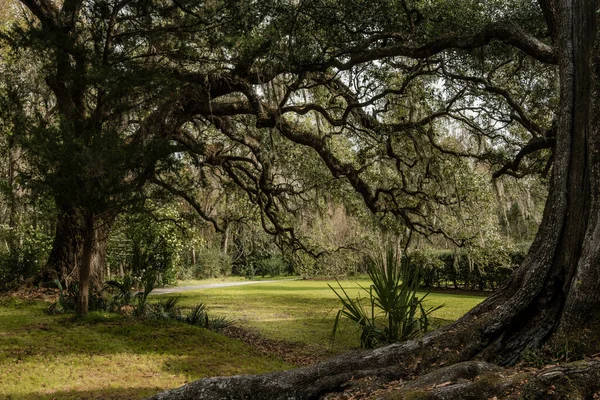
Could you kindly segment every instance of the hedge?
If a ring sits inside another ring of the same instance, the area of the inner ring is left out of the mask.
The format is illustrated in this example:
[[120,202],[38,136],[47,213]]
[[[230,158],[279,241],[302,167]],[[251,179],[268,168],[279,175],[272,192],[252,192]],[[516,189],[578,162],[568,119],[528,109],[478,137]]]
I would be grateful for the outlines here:
[[412,252],[408,257],[409,261],[423,270],[422,286],[426,288],[445,288],[449,287],[473,290],[495,290],[505,285],[509,280],[512,273],[522,263],[527,251],[527,246],[520,246],[516,249],[508,251],[501,257],[493,257],[493,259],[482,257],[483,262],[478,262],[478,258],[459,252],[438,250],[420,251]]

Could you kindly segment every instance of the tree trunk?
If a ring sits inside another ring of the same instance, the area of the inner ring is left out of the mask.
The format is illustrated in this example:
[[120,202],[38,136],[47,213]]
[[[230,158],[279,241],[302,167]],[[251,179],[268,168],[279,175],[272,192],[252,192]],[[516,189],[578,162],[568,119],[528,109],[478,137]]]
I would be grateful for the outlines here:
[[113,225],[114,219],[112,217],[101,219],[96,219],[96,226],[94,232],[94,245],[92,251],[90,284],[92,288],[98,291],[102,289],[103,283],[107,278],[106,273],[108,271],[106,258],[108,247],[108,238]]
[[34,277],[31,283],[36,284],[51,282],[58,279],[64,287],[68,287],[74,282],[78,280],[78,265],[82,252],[82,234],[76,210],[72,207],[63,206],[59,206],[58,210],[55,234],[51,252],[45,267],[38,275]]
[[19,160],[21,157],[21,150],[15,143],[14,136],[9,136],[8,141],[8,183],[9,220],[10,234],[8,240],[8,246],[11,254],[15,254],[22,246],[22,236],[17,237],[16,234],[20,221],[19,214],[20,199],[22,196],[22,189],[16,182]]
[[[59,211],[57,217],[55,234],[51,252],[45,266],[41,272],[24,282],[25,286],[45,284],[58,279],[66,289],[74,282],[80,281],[79,270],[83,255],[83,251],[85,232],[84,224],[75,208],[71,206],[59,206]],[[99,221],[95,234],[90,273],[90,287],[97,290],[102,288],[106,266],[106,253],[108,244],[107,240],[112,226],[112,219]]]
[[552,337],[581,332],[585,329],[599,325],[600,295],[600,110],[600,45],[596,23],[598,17],[596,0],[560,0],[556,44],[559,62],[560,96],[557,137],[550,189],[541,225],[527,256],[507,287],[497,292],[454,323],[419,340],[389,346],[374,351],[341,357],[319,365],[296,370],[265,375],[205,379],[191,383],[181,388],[155,396],[154,399],[308,399],[336,389],[347,380],[370,374],[385,374],[396,378],[415,371],[427,371],[438,365],[473,359],[485,360],[509,366],[519,360],[524,350],[539,347]]
[[230,225],[231,225],[229,221],[225,220],[224,222],[225,228],[223,233],[222,240],[221,244],[222,254],[227,255],[228,251],[229,243],[230,229]]
[[95,221],[93,215],[86,216],[83,240],[83,247],[80,267],[79,268],[79,289],[77,301],[76,313],[78,317],[84,317],[88,315],[89,303],[90,279],[94,246],[96,235],[94,223]]

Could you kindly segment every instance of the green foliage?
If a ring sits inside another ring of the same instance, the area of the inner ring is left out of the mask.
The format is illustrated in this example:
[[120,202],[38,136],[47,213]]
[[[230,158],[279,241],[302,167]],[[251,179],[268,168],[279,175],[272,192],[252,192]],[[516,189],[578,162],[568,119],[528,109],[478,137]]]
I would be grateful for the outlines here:
[[162,320],[184,320],[180,309],[177,305],[179,298],[177,297],[171,297],[169,298],[163,299],[153,303],[145,303],[144,312],[141,316],[151,319]]
[[[70,313],[75,312],[79,293],[79,286],[77,282],[72,283],[68,288],[64,288],[59,280],[54,280],[54,283],[59,290],[59,299],[47,308],[47,312],[51,314]],[[107,300],[103,292],[98,292],[92,289],[89,294],[89,311],[104,311],[110,309],[110,300]]]
[[185,322],[192,325],[196,325],[200,326],[204,325],[208,325],[208,315],[205,303],[199,303],[192,307],[191,307],[190,311],[185,318]]
[[110,280],[105,283],[105,290],[113,293],[113,297],[111,307],[113,309],[117,309],[123,306],[131,304],[132,299],[134,295],[134,280],[130,275],[126,275],[120,280]]
[[51,248],[52,238],[43,229],[30,226],[25,229],[21,228],[17,229],[13,229],[0,225],[0,237],[8,243],[14,243],[18,241],[19,245],[12,248],[6,252],[0,252],[0,292],[12,289],[27,278],[38,272],[44,266]]
[[247,257],[244,264],[238,263],[236,271],[238,274],[243,275],[250,280],[256,276],[264,277],[268,276],[272,277],[285,275],[290,273],[291,267],[291,263],[285,261],[283,257],[279,254],[254,254],[248,257]]
[[461,288],[475,290],[495,290],[505,285],[509,280],[515,268],[521,264],[527,252],[529,245],[523,244],[518,246],[510,247],[491,246],[483,248],[472,249],[468,251],[462,250],[438,250],[430,248],[425,248],[413,251],[407,256],[408,262],[422,269],[422,284],[426,287],[448,287]]
[[214,248],[206,248],[200,249],[197,253],[197,264],[195,272],[195,278],[206,278],[224,276],[231,274],[231,257],[220,250],[220,249],[212,247]]
[[233,321],[225,316],[209,317],[205,303],[199,303],[190,308],[189,312],[183,317],[183,321],[189,324],[206,328],[217,332],[233,325]]
[[352,299],[338,281],[340,292],[329,286],[334,292],[342,303],[342,308],[338,311],[334,324],[332,337],[335,338],[342,317],[347,318],[358,326],[361,331],[361,346],[365,348],[371,348],[388,343],[410,339],[427,331],[430,325],[429,317],[432,312],[438,310],[441,306],[426,308],[423,302],[427,294],[419,298],[417,294],[421,278],[421,270],[408,262],[401,257],[396,247],[388,246],[381,258],[370,263],[367,270],[371,283],[369,289],[363,288],[369,297]]
[[[178,270],[181,266],[181,254],[184,239],[178,227],[172,222],[178,219],[178,212],[174,204],[167,204],[145,213],[135,214],[121,217],[117,222],[109,239],[109,245],[107,253],[107,260],[113,273],[118,273],[120,268],[133,279],[133,285],[143,285],[145,277],[149,274],[155,274],[156,284],[163,285],[173,282]],[[148,207],[154,207],[153,203]]]
[[112,311],[118,310],[122,307],[131,305],[135,302],[134,314],[143,314],[145,310],[147,298],[154,288],[157,281],[157,273],[151,270],[145,272],[141,280],[143,290],[136,293],[136,280],[130,275],[125,275],[121,280],[110,280],[105,283],[104,291],[112,295],[109,308]]
[[212,330],[219,331],[233,325],[233,321],[225,316],[209,317],[205,303],[199,303],[192,307],[188,308],[183,308],[178,305],[180,297],[171,297],[150,303],[146,303],[142,313],[137,316],[147,319],[156,320],[171,320],[178,321]]

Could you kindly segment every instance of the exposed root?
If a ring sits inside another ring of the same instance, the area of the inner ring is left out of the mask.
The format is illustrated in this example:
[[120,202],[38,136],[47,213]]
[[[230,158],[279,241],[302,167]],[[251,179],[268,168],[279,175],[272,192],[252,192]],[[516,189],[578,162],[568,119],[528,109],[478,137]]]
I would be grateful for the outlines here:
[[[485,363],[475,361],[457,364],[426,375],[414,381],[406,383],[401,382],[384,396],[363,397],[367,398],[404,399],[441,400],[456,400],[503,399],[509,400],[526,399],[536,400],[549,399],[592,399],[599,398],[600,382],[600,360],[589,360],[548,367],[541,370],[529,371],[521,371],[514,369],[507,370]],[[478,374],[474,377],[466,378],[472,373]]]

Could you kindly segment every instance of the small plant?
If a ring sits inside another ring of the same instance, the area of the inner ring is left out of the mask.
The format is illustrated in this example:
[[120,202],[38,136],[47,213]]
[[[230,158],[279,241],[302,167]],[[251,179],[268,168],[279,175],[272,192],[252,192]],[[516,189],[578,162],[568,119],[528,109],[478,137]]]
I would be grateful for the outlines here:
[[361,330],[361,348],[371,348],[393,342],[407,340],[427,331],[430,325],[429,315],[443,306],[425,308],[424,303],[427,294],[419,298],[417,294],[421,278],[421,272],[419,268],[409,263],[406,258],[401,258],[399,252],[395,246],[388,246],[380,260],[373,260],[367,266],[367,272],[372,282],[368,289],[362,288],[369,296],[364,298],[359,295],[355,300],[351,298],[338,281],[340,293],[330,285],[329,286],[341,301],[343,307],[338,311],[334,324],[332,335],[333,341],[340,326],[340,319],[344,317],[355,323]]
[[186,315],[183,319],[183,321],[189,324],[202,327],[216,331],[220,331],[224,329],[233,325],[233,321],[223,316],[209,318],[205,304],[199,302],[197,305],[191,308],[190,313]]
[[75,281],[67,290],[64,289],[61,283],[58,279],[55,279],[54,282],[59,291],[59,299],[49,307],[48,311],[51,313],[57,313],[62,312],[75,311],[79,291],[78,289],[78,285]]
[[165,320],[184,320],[180,308],[176,305],[179,301],[180,297],[173,297],[162,300],[155,303],[145,303],[144,311],[145,315],[144,316],[150,319]]
[[[66,289],[64,289],[60,281],[56,278],[53,282],[59,290],[59,299],[54,303],[48,307],[47,311],[51,314],[56,314],[75,311],[79,294],[79,289],[77,281],[73,283]],[[103,311],[109,308],[107,301],[103,295],[102,291],[91,291],[89,298],[89,311]]]
[[192,307],[190,312],[185,318],[185,322],[192,325],[201,326],[208,326],[209,321],[208,319],[208,315],[205,304],[199,302],[196,306]]
[[208,329],[218,332],[223,330],[234,325],[234,321],[224,316],[217,316],[219,317],[215,317],[208,319],[207,320],[207,324],[205,327]]
[[110,291],[114,293],[112,300],[111,306],[111,310],[115,310],[121,308],[119,307],[130,305],[134,295],[134,279],[129,275],[125,275],[122,281],[116,280],[110,280],[105,283],[105,290]]
[[200,303],[190,309],[189,313],[185,314],[185,308],[177,306],[181,297],[172,297],[153,303],[144,303],[143,313],[138,313],[137,317],[159,320],[171,320],[183,322],[192,325],[197,326],[215,331],[219,331],[233,325],[233,321],[225,317],[216,317],[210,318],[208,314],[206,304]]

